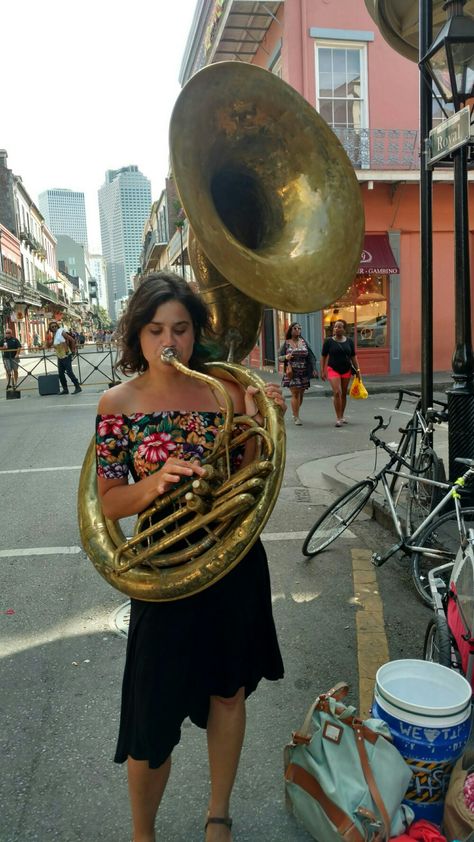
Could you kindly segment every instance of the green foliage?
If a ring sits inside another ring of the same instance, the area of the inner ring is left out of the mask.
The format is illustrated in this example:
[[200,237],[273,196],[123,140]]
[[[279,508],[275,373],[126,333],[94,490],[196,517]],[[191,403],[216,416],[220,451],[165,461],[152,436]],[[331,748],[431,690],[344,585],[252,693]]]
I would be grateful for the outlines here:
[[102,329],[108,329],[112,327],[112,320],[109,314],[106,309],[100,306],[94,307],[94,312],[97,317],[100,321]]

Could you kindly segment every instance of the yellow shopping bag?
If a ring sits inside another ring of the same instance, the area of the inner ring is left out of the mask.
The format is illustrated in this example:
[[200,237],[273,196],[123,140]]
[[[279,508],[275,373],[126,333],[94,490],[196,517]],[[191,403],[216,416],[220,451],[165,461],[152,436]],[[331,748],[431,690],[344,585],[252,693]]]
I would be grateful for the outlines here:
[[359,375],[354,378],[350,388],[350,397],[357,399],[365,399],[368,397],[368,393]]

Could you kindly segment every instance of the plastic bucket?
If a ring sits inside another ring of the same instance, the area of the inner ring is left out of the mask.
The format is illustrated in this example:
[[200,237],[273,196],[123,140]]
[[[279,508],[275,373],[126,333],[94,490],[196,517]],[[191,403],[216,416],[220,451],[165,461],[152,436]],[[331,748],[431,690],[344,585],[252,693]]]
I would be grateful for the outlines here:
[[438,664],[421,660],[409,659],[389,662],[378,669],[376,676],[375,697],[372,709],[372,715],[387,722],[391,731],[394,743],[412,770],[412,776],[404,801],[414,810],[416,819],[425,819],[440,825],[442,821],[445,797],[452,769],[456,760],[462,753],[469,736],[472,688],[464,677],[450,669]]

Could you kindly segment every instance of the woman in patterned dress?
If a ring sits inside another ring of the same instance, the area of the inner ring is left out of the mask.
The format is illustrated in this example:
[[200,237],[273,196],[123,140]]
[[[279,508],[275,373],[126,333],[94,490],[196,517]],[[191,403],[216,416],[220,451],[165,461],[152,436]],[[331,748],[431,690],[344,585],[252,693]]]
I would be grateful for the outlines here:
[[290,324],[286,334],[285,341],[279,350],[279,360],[284,363],[284,372],[282,380],[282,385],[290,389],[293,418],[295,425],[303,425],[299,416],[305,390],[310,387],[310,377],[317,377],[316,362],[315,355],[301,334],[301,326],[297,322]]
[[[284,673],[272,615],[270,583],[265,551],[258,540],[236,567],[215,584],[198,594],[171,602],[153,603],[133,599],[122,693],[121,722],[115,761],[127,763],[134,842],[154,842],[155,817],[169,776],[172,750],[179,741],[181,724],[187,716],[207,732],[211,784],[206,825],[206,842],[232,842],[229,803],[245,731],[245,699],[257,686],[262,677],[277,681]],[[120,326],[122,354],[118,364],[125,373],[139,375],[108,390],[99,401],[97,424],[97,462],[98,486],[104,515],[114,520],[137,514],[184,479],[204,474],[199,461],[211,450],[222,416],[213,391],[205,383],[185,375],[160,360],[163,347],[173,346],[182,362],[191,368],[201,368],[206,352],[201,340],[209,328],[209,316],[204,304],[178,275],[161,272],[144,279],[133,296]],[[259,418],[251,386],[245,392],[237,383],[222,381],[231,396],[236,413]],[[282,409],[286,408],[278,385],[268,384],[264,390]],[[241,465],[252,460],[252,442],[240,456]]]

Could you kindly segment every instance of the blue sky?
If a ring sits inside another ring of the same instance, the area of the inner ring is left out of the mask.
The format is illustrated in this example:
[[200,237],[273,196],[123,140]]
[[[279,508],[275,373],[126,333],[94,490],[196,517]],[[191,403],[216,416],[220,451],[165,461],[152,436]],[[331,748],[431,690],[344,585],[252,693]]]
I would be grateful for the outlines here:
[[179,92],[178,74],[197,0],[83,0],[79,3],[62,0],[25,0],[2,5],[2,40],[0,70],[4,81],[8,79],[0,112],[0,147],[7,150],[9,167],[19,176],[35,202],[43,189],[61,187],[85,192],[90,248],[100,250],[97,194],[106,170],[134,164],[151,180],[153,199],[157,198],[163,186],[168,166],[168,125],[173,104]]

